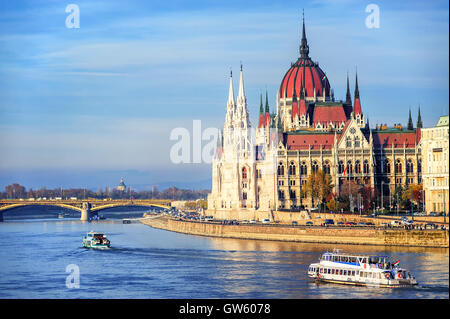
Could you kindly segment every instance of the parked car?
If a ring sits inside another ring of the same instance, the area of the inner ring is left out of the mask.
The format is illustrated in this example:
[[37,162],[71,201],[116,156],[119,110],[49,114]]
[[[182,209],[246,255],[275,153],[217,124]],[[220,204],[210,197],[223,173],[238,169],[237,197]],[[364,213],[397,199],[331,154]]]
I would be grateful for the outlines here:
[[424,212],[417,212],[413,214],[416,216],[426,216],[426,213]]
[[326,226],[333,225],[335,224],[333,219],[325,219],[324,224],[323,222],[322,226]]
[[404,225],[400,222],[401,221],[396,220],[394,220],[390,222],[390,225],[393,227],[400,227]]
[[252,224],[256,224],[256,220],[252,219],[251,219],[249,223]]
[[430,211],[429,216],[437,216],[437,213],[435,212],[431,212]]
[[414,222],[406,218],[402,218],[401,222],[403,226],[404,225],[413,225],[414,223]]
[[344,222],[337,222],[337,225],[342,226],[344,226]]
[[270,223],[270,219],[263,219],[262,222],[263,224],[267,224]]
[[437,228],[436,224],[432,223],[428,223],[426,224],[425,225],[425,229],[435,229]]
[[295,226],[299,225],[298,224],[298,222],[296,221],[292,221],[292,225]]
[[347,226],[353,226],[357,224],[353,222],[352,222],[345,222],[344,225]]
[[365,226],[367,225],[363,222],[359,222],[358,221],[357,226]]
[[242,220],[241,223],[243,224],[247,224],[250,222],[247,220]]
[[388,227],[388,223],[383,222],[383,223],[380,224],[381,227],[386,227],[384,228]]
[[307,226],[312,226],[315,224],[311,221],[308,221],[304,224]]
[[369,226],[374,226],[374,223],[370,222],[367,222],[366,225]]

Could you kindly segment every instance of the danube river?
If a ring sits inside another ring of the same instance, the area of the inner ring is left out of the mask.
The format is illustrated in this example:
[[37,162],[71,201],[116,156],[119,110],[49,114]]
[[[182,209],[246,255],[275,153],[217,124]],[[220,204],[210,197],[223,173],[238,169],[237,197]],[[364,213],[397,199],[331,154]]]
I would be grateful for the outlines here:
[[[385,298],[449,298],[449,249],[400,248],[365,246],[310,244],[214,238],[187,235],[156,229],[140,224],[122,224],[120,219],[111,219],[101,222],[83,223],[76,219],[53,219],[5,220],[0,226],[0,298],[203,298],[353,298],[362,299]],[[381,254],[400,258],[402,266],[411,270],[419,282],[419,286],[408,288],[372,288],[330,284],[317,284],[308,279],[306,274],[309,264],[317,261],[322,251],[340,248],[348,252]],[[90,230],[104,232],[111,241],[112,249],[105,251],[82,249],[82,237]],[[67,288],[66,281],[72,284],[73,267],[79,269],[79,288]]]

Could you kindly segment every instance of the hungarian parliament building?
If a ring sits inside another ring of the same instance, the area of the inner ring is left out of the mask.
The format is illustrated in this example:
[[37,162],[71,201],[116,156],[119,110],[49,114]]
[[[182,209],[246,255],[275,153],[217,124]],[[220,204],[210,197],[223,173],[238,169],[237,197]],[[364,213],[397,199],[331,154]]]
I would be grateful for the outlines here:
[[358,185],[369,186],[379,193],[383,187],[383,194],[393,194],[397,186],[421,183],[421,128],[420,110],[416,129],[398,124],[391,128],[381,125],[371,129],[363,113],[363,105],[358,86],[358,79],[356,73],[354,94],[350,93],[349,80],[347,74],[347,89],[345,101],[335,100],[333,90],[325,73],[309,56],[304,20],[298,60],[285,73],[276,97],[276,112],[270,113],[267,92],[264,105],[261,97],[258,127],[253,127],[250,121],[244,86],[243,71],[241,65],[238,94],[235,99],[232,73],[230,79],[224,127],[212,165],[212,190],[208,197],[208,213],[219,218],[230,218],[230,212],[239,213],[240,217],[249,218],[276,210],[287,209],[311,208],[317,205],[312,198],[303,195],[301,190],[310,175],[320,170],[330,177],[334,193],[338,196],[345,180],[352,180]]

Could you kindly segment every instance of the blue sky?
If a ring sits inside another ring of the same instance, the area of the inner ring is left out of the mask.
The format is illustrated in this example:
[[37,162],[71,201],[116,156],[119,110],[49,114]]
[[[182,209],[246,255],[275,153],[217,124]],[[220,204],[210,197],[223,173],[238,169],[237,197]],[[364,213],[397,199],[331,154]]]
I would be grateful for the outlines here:
[[[177,126],[192,130],[193,119],[201,119],[203,128],[221,127],[224,121],[230,67],[238,74],[240,60],[243,64],[246,91],[252,123],[256,123],[259,106],[259,94],[267,89],[272,111],[275,104],[276,92],[285,73],[298,56],[302,7],[305,11],[306,29],[311,56],[326,73],[338,99],[345,97],[346,73],[350,74],[352,91],[357,67],[363,111],[373,127],[377,123],[406,123],[410,107],[415,121],[419,103],[424,126],[433,126],[441,114],[448,114],[449,96],[449,10],[447,1],[374,1],[330,0],[318,1],[73,1],[0,1],[0,187],[16,181],[28,187],[96,187],[115,186],[123,175],[128,185],[139,188],[173,182],[181,186],[200,187],[209,185],[211,170],[210,164],[171,164],[169,158],[170,147],[175,143],[169,140],[170,131]],[[370,29],[365,26],[366,7],[371,2],[380,7],[380,29]],[[80,29],[66,29],[66,5],[76,3],[80,9]]]

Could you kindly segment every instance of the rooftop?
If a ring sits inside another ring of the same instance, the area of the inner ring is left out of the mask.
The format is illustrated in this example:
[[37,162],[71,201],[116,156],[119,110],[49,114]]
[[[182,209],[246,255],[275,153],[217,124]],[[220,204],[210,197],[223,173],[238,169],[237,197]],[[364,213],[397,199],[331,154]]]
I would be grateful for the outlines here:
[[445,116],[441,116],[438,121],[436,125],[436,127],[449,126],[449,116],[447,115]]

